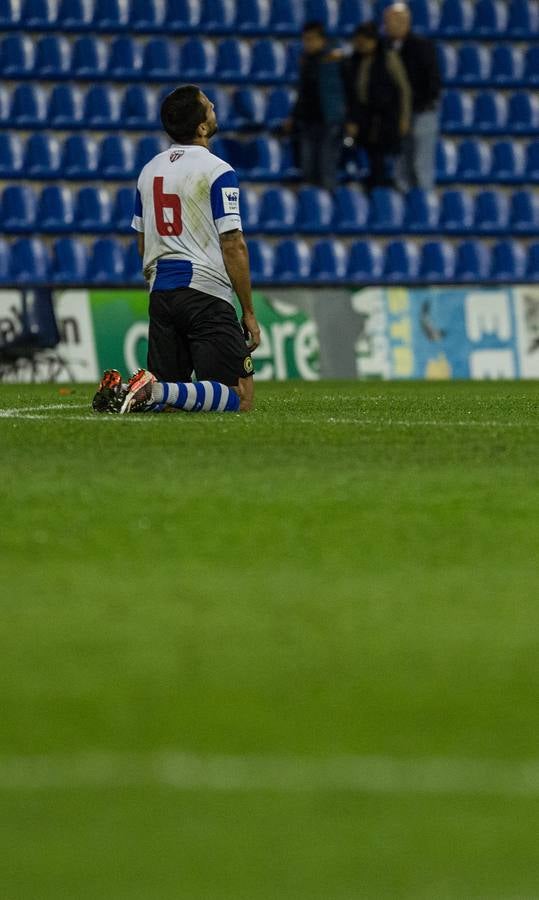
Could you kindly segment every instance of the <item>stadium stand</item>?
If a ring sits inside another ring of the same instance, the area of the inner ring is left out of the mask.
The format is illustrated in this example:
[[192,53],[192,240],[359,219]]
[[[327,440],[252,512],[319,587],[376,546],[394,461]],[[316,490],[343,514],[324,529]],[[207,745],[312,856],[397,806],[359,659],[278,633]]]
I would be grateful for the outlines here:
[[334,195],[302,184],[291,141],[281,133],[294,102],[302,22],[312,18],[322,19],[338,44],[344,47],[355,25],[381,13],[385,0],[48,0],[4,0],[0,5],[0,146],[1,210],[0,281],[122,283],[143,284],[130,226],[134,178],[147,159],[167,146],[160,129],[159,106],[162,96],[180,81],[199,81],[217,107],[221,129],[212,149],[236,167],[243,183],[242,209],[255,282],[431,281],[538,279],[539,185],[539,46],[539,2],[530,0],[410,0],[415,31],[437,38],[444,83],[437,160],[438,185],[434,192],[411,191],[405,198],[391,189],[376,189],[368,198],[357,183],[367,170],[364,155],[345,152],[339,186]]

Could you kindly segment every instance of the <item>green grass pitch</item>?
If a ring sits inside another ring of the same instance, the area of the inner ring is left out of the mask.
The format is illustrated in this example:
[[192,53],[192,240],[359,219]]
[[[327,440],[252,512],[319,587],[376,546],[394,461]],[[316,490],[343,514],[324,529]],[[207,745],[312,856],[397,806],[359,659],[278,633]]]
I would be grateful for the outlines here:
[[92,416],[87,406],[93,389],[76,385],[66,397],[54,386],[1,386],[0,441],[3,467],[0,585],[0,823],[2,834],[1,900],[441,900],[528,900],[539,897],[538,607],[539,591],[539,385],[531,383],[367,384],[259,384],[256,411],[250,415]]

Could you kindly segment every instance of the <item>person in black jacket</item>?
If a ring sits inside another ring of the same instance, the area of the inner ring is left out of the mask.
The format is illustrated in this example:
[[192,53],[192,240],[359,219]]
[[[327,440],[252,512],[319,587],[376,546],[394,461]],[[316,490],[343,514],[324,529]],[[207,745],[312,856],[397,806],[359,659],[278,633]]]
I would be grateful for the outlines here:
[[379,35],[375,22],[366,22],[356,28],[353,37],[353,53],[344,64],[347,105],[347,134],[365,148],[369,159],[370,173],[365,183],[367,190],[391,184],[386,172],[386,158],[400,153],[402,138],[409,132],[411,115],[411,91],[404,67],[397,53],[389,48]]
[[384,30],[390,47],[398,53],[406,70],[412,93],[413,114],[410,132],[403,142],[402,152],[397,169],[397,184],[403,191],[415,186],[428,190],[433,188],[435,181],[435,155],[439,126],[439,101],[441,90],[441,80],[435,45],[431,40],[414,34],[411,30],[411,15],[407,4],[399,2],[388,6],[384,12]]
[[345,108],[344,87],[342,73],[342,52],[331,49],[322,24],[318,22],[305,23],[302,31],[303,53],[301,58],[297,100],[287,130],[292,130],[299,144],[300,163],[305,180],[331,191],[335,188],[342,145]]

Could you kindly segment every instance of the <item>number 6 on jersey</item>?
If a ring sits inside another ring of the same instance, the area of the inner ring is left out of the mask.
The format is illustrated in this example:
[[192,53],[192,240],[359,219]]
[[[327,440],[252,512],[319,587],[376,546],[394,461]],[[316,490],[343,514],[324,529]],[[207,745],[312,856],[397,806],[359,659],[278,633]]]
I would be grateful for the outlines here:
[[[159,235],[164,236],[178,236],[182,233],[183,227],[181,214],[182,210],[180,197],[175,194],[165,193],[163,189],[164,185],[164,177],[155,177],[153,183],[153,196],[156,226]],[[172,213],[172,218],[170,222],[170,210]]]

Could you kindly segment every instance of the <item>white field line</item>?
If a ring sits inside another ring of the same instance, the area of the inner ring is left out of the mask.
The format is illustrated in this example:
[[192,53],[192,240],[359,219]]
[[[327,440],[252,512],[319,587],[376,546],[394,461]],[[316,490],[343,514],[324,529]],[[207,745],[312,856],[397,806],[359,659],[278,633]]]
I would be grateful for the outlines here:
[[404,759],[381,756],[349,756],[321,758],[307,758],[292,756],[233,756],[217,755],[201,756],[172,751],[151,754],[113,753],[103,752],[63,755],[0,757],[0,789],[5,791],[156,786],[185,791],[234,791],[247,792],[266,791],[290,793],[339,791],[372,794],[456,795],[514,797],[539,797],[539,760],[509,762],[481,759],[461,759],[439,758]]

